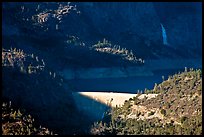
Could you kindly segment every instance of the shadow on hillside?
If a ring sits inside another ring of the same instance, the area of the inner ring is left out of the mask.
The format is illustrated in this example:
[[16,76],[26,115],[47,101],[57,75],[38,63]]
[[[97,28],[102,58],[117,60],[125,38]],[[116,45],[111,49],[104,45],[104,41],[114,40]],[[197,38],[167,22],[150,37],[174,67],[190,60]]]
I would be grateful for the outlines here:
[[98,120],[102,119],[103,113],[109,109],[110,109],[110,105],[109,107],[108,103],[110,103],[108,99],[107,102],[107,104],[103,103],[97,100],[97,99],[95,100],[89,97],[82,95],[77,92],[73,92],[73,97],[75,101],[75,103],[77,107],[77,109],[85,114],[87,114],[93,118],[93,120]]
[[[85,126],[85,134],[89,134],[89,132],[91,128],[94,123],[100,120],[104,120],[104,116],[105,112],[106,112],[111,109],[110,106],[109,106],[105,104],[95,100],[91,98],[80,94],[76,92],[73,92],[73,98],[75,102],[76,107],[79,114],[79,117],[80,125],[77,126],[81,127],[79,126]],[[106,122],[109,123],[109,119],[106,119]],[[79,132],[78,134],[80,134]]]
[[20,73],[18,70],[14,71],[11,67],[11,69],[3,68],[2,75],[2,97],[8,101],[11,101],[12,105],[16,108],[24,109],[26,113],[31,115],[35,120],[36,126],[40,125],[47,128],[57,134],[62,135],[84,134],[88,134],[92,124],[98,120],[101,120],[104,111],[109,109],[106,105],[92,100],[92,99],[84,97],[78,97],[76,98],[72,96],[71,91],[65,89],[57,83],[55,79],[51,79],[44,73],[32,75]]

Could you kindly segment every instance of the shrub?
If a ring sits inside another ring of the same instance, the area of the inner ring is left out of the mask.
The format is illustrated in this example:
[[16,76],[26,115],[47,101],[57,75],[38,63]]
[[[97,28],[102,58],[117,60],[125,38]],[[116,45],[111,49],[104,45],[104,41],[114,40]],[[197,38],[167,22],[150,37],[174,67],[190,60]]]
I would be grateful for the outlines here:
[[139,117],[141,113],[140,111],[137,111],[136,114],[137,117]]
[[32,115],[26,115],[19,110],[17,110],[17,111],[12,108],[11,107],[11,102],[7,103],[2,103],[2,135],[50,135],[54,134],[47,129],[40,126],[41,127],[37,128],[35,126],[34,119],[30,116]]
[[134,100],[134,105],[136,105],[140,104],[140,103],[139,99],[135,99],[137,100]]
[[154,115],[155,112],[151,111],[152,112],[148,113],[148,116]]
[[187,120],[187,117],[186,116],[182,116],[181,119],[181,123],[185,123],[183,122]]
[[130,98],[129,101],[133,101],[133,98]]
[[160,111],[162,115],[166,116],[166,111],[167,110],[163,109]]

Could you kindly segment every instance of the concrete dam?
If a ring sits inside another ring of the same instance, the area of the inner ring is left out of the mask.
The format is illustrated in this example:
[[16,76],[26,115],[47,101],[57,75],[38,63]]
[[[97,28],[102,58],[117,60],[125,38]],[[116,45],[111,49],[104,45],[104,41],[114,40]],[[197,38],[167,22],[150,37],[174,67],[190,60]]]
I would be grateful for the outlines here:
[[[73,92],[72,94],[75,101],[76,106],[79,111],[86,114],[94,119],[100,120],[103,116],[103,113],[109,109],[117,106],[121,106],[124,104],[125,100],[129,100],[129,99],[134,97],[138,95],[137,94],[123,93],[104,92]],[[142,94],[137,98],[141,99],[145,97],[146,96],[148,100],[149,99],[158,95],[156,94]]]

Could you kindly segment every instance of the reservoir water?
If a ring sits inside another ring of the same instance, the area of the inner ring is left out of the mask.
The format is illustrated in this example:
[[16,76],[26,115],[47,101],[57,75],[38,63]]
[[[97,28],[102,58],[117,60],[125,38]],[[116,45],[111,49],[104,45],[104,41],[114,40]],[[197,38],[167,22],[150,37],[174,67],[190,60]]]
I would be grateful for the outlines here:
[[145,88],[149,89],[153,89],[155,83],[159,84],[160,83],[163,81],[162,76],[164,76],[164,80],[168,79],[169,74],[170,75],[173,75],[179,72],[179,71],[183,73],[184,69],[177,70],[173,69],[169,70],[160,70],[154,71],[154,75],[152,76],[146,76],[128,77],[112,78],[108,78],[88,79],[77,79],[67,80],[68,86],[70,85],[73,90],[76,91],[92,91],[96,92],[99,91],[116,92],[133,93],[137,93],[138,90],[143,91],[144,91]]

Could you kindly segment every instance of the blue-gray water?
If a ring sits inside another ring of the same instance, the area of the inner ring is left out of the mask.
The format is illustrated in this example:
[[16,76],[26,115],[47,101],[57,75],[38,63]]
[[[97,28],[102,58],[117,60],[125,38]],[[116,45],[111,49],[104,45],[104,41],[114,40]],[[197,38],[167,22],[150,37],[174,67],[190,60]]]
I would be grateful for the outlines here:
[[155,74],[152,76],[139,76],[135,77],[119,78],[108,78],[90,79],[83,79],[69,80],[68,83],[73,86],[75,90],[80,91],[101,91],[122,92],[133,93],[137,93],[137,90],[143,91],[145,88],[149,89],[153,89],[155,83],[161,83],[163,80],[162,81],[162,76],[164,76],[164,80],[169,79],[168,78],[168,76],[180,72],[184,71],[185,70],[159,70],[153,73]]

